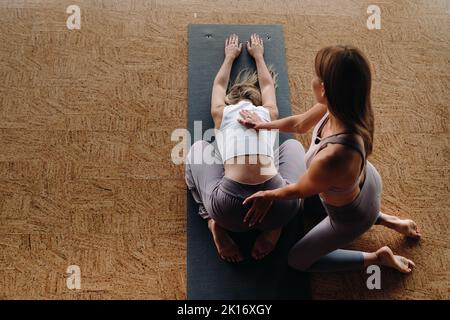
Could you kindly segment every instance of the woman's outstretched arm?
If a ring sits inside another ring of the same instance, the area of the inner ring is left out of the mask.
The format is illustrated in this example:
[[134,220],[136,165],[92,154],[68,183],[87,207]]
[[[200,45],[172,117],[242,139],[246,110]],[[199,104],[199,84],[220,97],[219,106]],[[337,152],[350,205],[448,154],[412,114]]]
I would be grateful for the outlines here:
[[222,117],[223,109],[225,105],[225,98],[231,70],[234,60],[238,57],[241,52],[242,44],[239,44],[239,40],[237,34],[232,34],[225,40],[225,57],[223,63],[216,76],[213,83],[211,102],[211,114],[215,124],[215,128],[219,128]]
[[269,122],[262,121],[256,113],[251,112],[244,110],[240,111],[241,118],[238,122],[250,128],[272,130],[277,129],[283,132],[290,132],[302,134],[308,131],[317,124],[327,111],[326,105],[318,103],[303,114],[292,116]]
[[275,84],[273,79],[268,69],[264,59],[264,52],[263,39],[257,34],[252,34],[250,39],[247,43],[247,50],[252,57],[254,58],[257,69],[259,85],[261,93],[262,105],[268,109],[270,113],[271,119],[275,120],[278,119],[278,110],[277,106]]

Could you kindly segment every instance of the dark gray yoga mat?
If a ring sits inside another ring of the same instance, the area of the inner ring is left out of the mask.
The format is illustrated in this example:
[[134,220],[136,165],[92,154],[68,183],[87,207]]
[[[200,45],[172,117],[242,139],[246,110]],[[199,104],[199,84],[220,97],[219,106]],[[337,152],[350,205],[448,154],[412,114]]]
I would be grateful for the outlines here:
[[[253,243],[257,235],[257,231],[246,233],[231,233],[246,257],[245,262],[234,264],[224,262],[218,255],[206,222],[199,217],[197,205],[188,190],[187,201],[187,299],[310,299],[309,278],[307,274],[295,271],[287,265],[287,254],[292,245],[303,235],[303,227],[300,215],[293,219],[284,229],[276,249],[267,257],[261,261],[254,261],[250,255]],[[251,33],[255,32],[262,36],[264,41],[266,64],[273,64],[278,74],[277,102],[280,118],[291,115],[289,87],[285,59],[285,48],[282,27],[278,25],[196,25],[190,24],[188,33],[189,51],[188,65],[189,69],[188,84],[188,126],[193,142],[202,138],[200,136],[194,137],[194,121],[202,121],[202,131],[214,127],[210,112],[211,91],[213,80],[223,61],[225,39],[232,32],[236,33],[244,44],[249,38]],[[256,68],[244,45],[242,52],[233,64],[230,80],[233,80],[242,67]],[[280,134],[280,143],[293,136],[287,134]]]

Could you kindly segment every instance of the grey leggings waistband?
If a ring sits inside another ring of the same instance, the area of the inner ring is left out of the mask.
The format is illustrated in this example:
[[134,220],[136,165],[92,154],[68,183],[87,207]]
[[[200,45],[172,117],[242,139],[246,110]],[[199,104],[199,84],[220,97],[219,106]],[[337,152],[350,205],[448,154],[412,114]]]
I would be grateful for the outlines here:
[[217,187],[229,195],[242,199],[242,200],[259,191],[270,190],[275,189],[287,183],[286,182],[279,173],[262,183],[258,184],[244,184],[225,177],[222,178],[221,182]]

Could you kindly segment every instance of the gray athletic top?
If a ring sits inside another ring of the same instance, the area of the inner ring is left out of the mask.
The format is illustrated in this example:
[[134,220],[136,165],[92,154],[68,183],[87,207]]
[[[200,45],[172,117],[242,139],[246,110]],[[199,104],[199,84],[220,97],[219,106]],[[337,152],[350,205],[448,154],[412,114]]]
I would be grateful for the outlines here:
[[329,144],[341,144],[349,147],[357,151],[361,156],[363,160],[361,165],[361,169],[360,174],[355,181],[350,187],[346,188],[332,187],[324,193],[327,194],[346,194],[352,192],[359,185],[360,179],[364,171],[365,166],[366,162],[366,158],[364,148],[355,137],[355,133],[340,133],[323,138],[320,137],[322,129],[329,117],[328,111],[324,116],[318,123],[314,129],[310,146],[305,156],[306,165],[308,169],[314,156],[323,149]]

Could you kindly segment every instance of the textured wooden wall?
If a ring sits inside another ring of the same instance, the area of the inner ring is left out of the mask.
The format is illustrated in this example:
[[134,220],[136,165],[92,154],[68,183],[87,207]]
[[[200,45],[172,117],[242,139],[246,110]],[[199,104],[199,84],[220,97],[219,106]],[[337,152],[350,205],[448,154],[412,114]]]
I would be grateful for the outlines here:
[[[327,44],[348,43],[360,47],[370,58],[374,70],[373,99],[376,116],[375,150],[370,160],[378,169],[384,181],[382,206],[384,211],[415,219],[425,235],[420,243],[409,242],[393,232],[377,227],[351,245],[369,251],[388,243],[398,253],[412,258],[418,266],[410,277],[383,270],[381,291],[373,292],[365,288],[365,273],[319,274],[313,276],[314,298],[386,298],[391,299],[450,298],[449,183],[449,162],[450,10],[448,1],[377,1],[382,11],[382,29],[370,31],[366,28],[367,6],[373,2],[356,0],[256,1],[93,0],[76,1],[81,8],[82,19],[81,30],[68,31],[66,9],[73,1],[6,0],[0,3],[0,216],[0,298],[92,299],[97,298],[185,298],[186,274],[185,189],[182,166],[174,166],[170,160],[172,129],[186,127],[187,89],[187,23],[284,24],[290,87],[294,112],[303,112],[313,104],[310,88],[315,52]],[[65,271],[70,263],[81,266],[82,291],[71,291],[66,288]],[[298,137],[307,147],[310,135]]]

